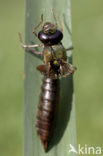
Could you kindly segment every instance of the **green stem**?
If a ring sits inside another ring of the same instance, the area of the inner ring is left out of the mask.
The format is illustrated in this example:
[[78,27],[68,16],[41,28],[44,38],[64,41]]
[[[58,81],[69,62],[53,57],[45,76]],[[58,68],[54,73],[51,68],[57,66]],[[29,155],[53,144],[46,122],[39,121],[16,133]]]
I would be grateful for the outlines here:
[[[60,82],[60,102],[59,106],[58,115],[55,128],[54,131],[54,136],[50,144],[51,149],[50,149],[48,153],[45,154],[43,147],[39,138],[37,135],[35,125],[36,115],[39,98],[40,89],[42,76],[36,69],[37,66],[43,62],[40,59],[29,53],[25,53],[25,71],[24,92],[24,156],[69,156],[73,156],[77,155],[74,153],[68,153],[70,148],[69,144],[71,144],[76,147],[76,136],[75,131],[76,133],[75,122],[75,110],[74,106],[73,89],[73,80],[72,76],[68,76],[67,78],[63,78]],[[71,28],[70,23],[71,25],[70,18],[70,0],[61,0],[63,1],[57,0],[26,0],[26,44],[32,44],[32,42],[39,43],[41,42],[32,34],[33,29],[40,21],[41,14],[44,14],[44,22],[48,21],[52,21],[54,20],[52,16],[51,10],[53,7],[57,20],[59,15],[61,20],[64,25],[64,34],[63,45],[67,48],[72,45],[70,29]],[[72,59],[71,57],[70,57],[69,58],[70,63]],[[40,30],[38,28],[37,32]],[[68,57],[70,53],[71,52],[69,52]]]

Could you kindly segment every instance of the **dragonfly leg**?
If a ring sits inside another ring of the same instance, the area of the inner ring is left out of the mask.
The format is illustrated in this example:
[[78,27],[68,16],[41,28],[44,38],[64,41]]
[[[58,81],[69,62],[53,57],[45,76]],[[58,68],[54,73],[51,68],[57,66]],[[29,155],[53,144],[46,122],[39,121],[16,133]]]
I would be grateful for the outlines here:
[[45,47],[44,46],[43,44],[39,44],[29,45],[23,44],[21,33],[19,33],[19,38],[21,46],[27,51],[35,54],[42,55],[42,52],[37,51],[31,48],[41,47]]
[[66,51],[73,50],[75,48],[72,46],[70,47],[65,49]]
[[39,51],[34,50],[34,49],[29,48],[25,48],[24,47],[25,51],[38,55],[43,55],[43,53]]
[[44,45],[43,44],[39,44],[29,45],[23,44],[21,33],[19,33],[19,38],[21,46],[25,49],[26,48],[33,48],[40,47],[44,47]]
[[43,13],[41,16],[41,19],[40,23],[36,26],[35,27],[33,31],[33,32],[38,39],[38,36],[36,32],[35,32],[38,27],[43,23]]

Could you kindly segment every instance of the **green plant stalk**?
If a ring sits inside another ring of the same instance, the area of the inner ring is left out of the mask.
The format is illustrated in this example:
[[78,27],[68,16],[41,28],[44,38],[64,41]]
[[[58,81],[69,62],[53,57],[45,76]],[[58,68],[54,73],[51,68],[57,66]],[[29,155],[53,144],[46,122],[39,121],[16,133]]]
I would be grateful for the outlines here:
[[[25,55],[25,61],[24,70],[25,74],[24,87],[24,156],[69,156],[74,156],[77,154],[73,153],[69,153],[69,149],[70,149],[69,145],[71,144],[76,147],[76,138],[75,117],[75,111],[73,91],[73,80],[72,75],[69,76],[60,80],[60,101],[57,119],[56,124],[54,129],[54,133],[50,146],[52,147],[51,148],[48,153],[45,153],[43,147],[39,138],[37,135],[35,125],[36,115],[39,98],[40,88],[41,84],[42,76],[36,69],[37,65],[43,64],[42,60],[27,52]],[[70,47],[72,43],[71,39],[71,35],[70,8],[70,0],[61,0],[63,1],[57,0],[26,0],[26,44],[32,44],[32,42],[36,43],[40,43],[40,41],[34,36],[32,32],[34,27],[40,22],[40,18],[41,14],[44,14],[44,22],[49,21],[53,21],[54,20],[51,12],[52,7],[54,10],[54,12],[58,20],[58,16],[60,16],[60,18],[63,24],[64,32],[63,44],[66,48]],[[66,52],[68,53],[69,61],[72,62],[72,57],[70,56],[71,52]],[[57,25],[60,25],[59,21]],[[39,28],[37,32],[40,30]],[[38,49],[41,50],[43,49]]]

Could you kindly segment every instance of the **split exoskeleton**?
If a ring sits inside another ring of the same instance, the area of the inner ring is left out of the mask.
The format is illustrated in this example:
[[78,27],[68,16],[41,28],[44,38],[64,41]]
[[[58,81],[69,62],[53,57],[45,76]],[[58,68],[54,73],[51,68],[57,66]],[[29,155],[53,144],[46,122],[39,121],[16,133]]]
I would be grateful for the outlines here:
[[[67,49],[65,49],[61,42],[61,41],[63,37],[62,28],[61,26],[61,31],[57,29],[57,25],[56,18],[54,15],[55,23],[56,24],[49,23],[51,22],[47,22],[42,26],[42,30],[37,34],[35,31],[43,22],[43,15],[41,15],[41,20],[39,24],[35,27],[33,32],[38,39],[43,43],[41,44],[27,45],[23,44],[20,32],[19,34],[20,42],[22,46],[25,50],[30,51],[32,49],[32,53],[39,55],[43,55],[43,58],[44,64],[37,67],[38,70],[43,74],[49,77],[54,78],[65,77],[70,74],[73,73],[77,69],[73,65],[68,62],[67,63],[67,58],[66,51],[74,49],[71,47]],[[32,48],[36,48],[38,47],[43,47],[43,51],[41,52],[37,51],[33,49]]]

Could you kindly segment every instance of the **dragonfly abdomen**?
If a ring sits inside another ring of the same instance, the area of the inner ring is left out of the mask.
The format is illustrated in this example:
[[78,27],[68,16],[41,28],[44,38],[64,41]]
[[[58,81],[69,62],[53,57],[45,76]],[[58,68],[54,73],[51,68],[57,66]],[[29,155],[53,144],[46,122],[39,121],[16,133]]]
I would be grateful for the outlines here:
[[38,108],[37,114],[37,118],[36,123],[37,133],[39,136],[43,144],[45,151],[47,151],[48,145],[49,140],[51,135],[51,130],[54,117],[56,109],[58,96],[58,90],[59,80],[57,79],[53,79],[45,77],[44,77],[42,81],[43,81],[41,88],[41,92],[40,97]]

